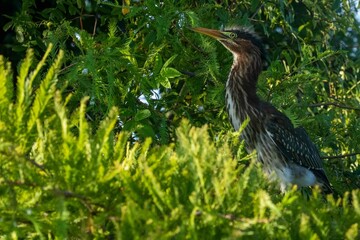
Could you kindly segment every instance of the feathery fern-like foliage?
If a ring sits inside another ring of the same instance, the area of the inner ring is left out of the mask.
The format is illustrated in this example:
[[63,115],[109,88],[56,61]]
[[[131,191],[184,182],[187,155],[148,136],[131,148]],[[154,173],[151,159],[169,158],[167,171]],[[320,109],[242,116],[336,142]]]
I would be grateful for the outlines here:
[[[359,239],[359,154],[360,130],[359,111],[359,25],[355,17],[357,10],[354,1],[272,1],[244,0],[239,5],[237,1],[160,1],[46,1],[24,0],[3,3],[0,16],[4,38],[0,40],[0,95],[0,238],[80,239],[185,238],[191,239],[248,238],[270,239],[309,238]],[[237,133],[232,133],[224,106],[224,87],[233,57],[220,44],[193,33],[188,27],[222,28],[230,25],[252,26],[261,37],[268,51],[269,67],[260,75],[258,91],[263,99],[271,102],[288,115],[295,124],[304,126],[324,157],[333,156],[324,162],[329,178],[341,197],[337,199],[328,196],[326,202],[316,189],[308,201],[295,189],[281,196],[276,183],[268,181],[257,164],[251,160],[254,155],[246,153]]]
[[[0,140],[0,181],[1,185],[0,210],[0,236],[6,238],[60,238],[111,238],[115,239],[154,238],[208,239],[229,238],[324,238],[328,237],[354,239],[358,237],[358,223],[360,219],[359,191],[355,190],[336,200],[329,195],[326,202],[316,189],[310,201],[301,195],[295,188],[284,195],[279,194],[275,183],[267,191],[263,190],[269,185],[260,168],[253,160],[235,161],[231,150],[238,138],[227,134],[213,142],[206,126],[197,129],[187,121],[182,122],[176,132],[177,143],[166,145],[154,145],[149,137],[143,143],[129,141],[130,134],[123,132],[115,133],[119,111],[114,107],[96,129],[92,129],[86,116],[86,106],[90,98],[84,97],[75,111],[69,112],[70,95],[64,99],[54,86],[61,62],[62,52],[48,69],[42,71],[39,87],[34,89],[28,85],[31,78],[38,74],[40,66],[32,70],[32,60],[30,51],[20,69],[22,75],[17,82],[24,81],[22,90],[18,90],[14,96],[8,94],[13,88],[8,64],[2,60],[0,68],[4,70],[0,80],[5,83],[0,94],[9,96],[1,103]],[[244,147],[239,147],[239,155],[244,154]],[[29,128],[32,122],[36,122],[34,128]],[[22,116],[21,121],[16,118]]]

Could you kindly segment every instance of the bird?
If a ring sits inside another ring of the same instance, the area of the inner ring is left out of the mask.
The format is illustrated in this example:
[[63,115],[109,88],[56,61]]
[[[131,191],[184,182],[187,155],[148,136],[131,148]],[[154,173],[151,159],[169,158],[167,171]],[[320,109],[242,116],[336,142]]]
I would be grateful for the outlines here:
[[257,94],[257,84],[259,76],[267,59],[264,45],[260,37],[252,30],[246,27],[234,27],[222,30],[195,27],[190,29],[195,32],[206,35],[215,39],[233,54],[233,62],[228,77],[225,88],[225,95],[226,107],[230,121],[235,131],[238,131],[241,125],[249,118],[249,122],[240,134],[245,143],[246,149],[249,153],[256,150],[257,156],[257,160],[262,163],[264,171],[269,174],[273,173],[280,182],[280,188],[283,193],[293,185],[300,187],[312,187],[316,185],[320,186],[321,190],[324,194],[328,194],[333,193],[333,189],[326,174],[319,152],[303,127],[294,127],[290,119],[268,102],[262,100]]

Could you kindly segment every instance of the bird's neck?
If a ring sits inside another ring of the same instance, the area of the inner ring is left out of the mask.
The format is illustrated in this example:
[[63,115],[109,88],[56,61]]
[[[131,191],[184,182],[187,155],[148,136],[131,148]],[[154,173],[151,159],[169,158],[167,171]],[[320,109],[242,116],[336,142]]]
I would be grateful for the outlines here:
[[262,64],[260,58],[252,56],[243,55],[241,56],[235,56],[234,60],[229,76],[227,84],[227,89],[231,94],[236,102],[240,103],[245,109],[247,105],[254,106],[260,102],[259,98],[256,93],[257,87],[257,83],[259,75],[261,71]]
[[227,109],[233,125],[236,130],[237,130],[242,122],[248,117],[252,118],[256,116],[256,112],[260,103],[260,100],[256,93],[256,88],[258,77],[261,71],[261,62],[259,63],[249,64],[249,59],[243,58],[237,58],[239,59],[234,59],[234,63],[230,72],[226,87],[226,93]]

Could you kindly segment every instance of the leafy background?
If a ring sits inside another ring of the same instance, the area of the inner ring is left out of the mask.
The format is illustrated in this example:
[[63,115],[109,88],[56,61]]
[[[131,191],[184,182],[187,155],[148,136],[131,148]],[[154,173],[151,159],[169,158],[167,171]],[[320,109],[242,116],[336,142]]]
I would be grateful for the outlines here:
[[[234,238],[270,238],[355,239],[359,237],[360,208],[359,203],[360,170],[359,166],[360,60],[359,44],[360,28],[355,16],[359,6],[355,1],[84,1],[45,1],[25,0],[10,2],[2,0],[0,62],[0,237],[4,238],[106,238],[110,239],[153,238],[203,239]],[[232,133],[224,107],[224,86],[233,57],[214,41],[190,31],[188,27],[199,26],[217,29],[232,25],[251,26],[260,34],[268,50],[268,66],[260,78],[258,91],[262,98],[271,102],[286,114],[295,124],[304,126],[320,150],[330,179],[339,194],[336,198],[328,196],[326,202],[315,188],[309,199],[295,188],[282,196],[276,183],[269,183],[259,167],[245,151],[237,133]]]

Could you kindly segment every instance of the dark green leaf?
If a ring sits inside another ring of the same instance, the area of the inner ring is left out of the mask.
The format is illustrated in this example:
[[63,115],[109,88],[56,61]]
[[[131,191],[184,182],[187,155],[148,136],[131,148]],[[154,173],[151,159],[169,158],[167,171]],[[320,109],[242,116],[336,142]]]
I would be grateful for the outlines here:
[[162,70],[163,64],[162,58],[160,54],[156,54],[155,58],[154,71],[153,69],[154,74],[156,74],[160,73],[161,68]]
[[161,71],[161,75],[166,78],[173,78],[181,76],[181,73],[177,70],[173,68],[169,68],[171,67],[167,68],[163,68]]
[[169,79],[161,74],[162,75],[160,75],[155,78],[156,82],[161,84],[163,87],[167,88],[171,88],[171,85]]
[[140,110],[136,113],[135,118],[136,121],[140,121],[147,118],[151,116],[151,114],[150,110],[146,109],[142,109],[144,110]]

